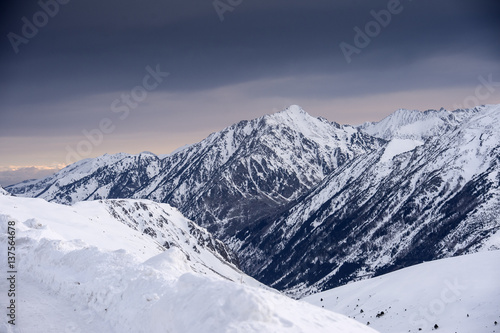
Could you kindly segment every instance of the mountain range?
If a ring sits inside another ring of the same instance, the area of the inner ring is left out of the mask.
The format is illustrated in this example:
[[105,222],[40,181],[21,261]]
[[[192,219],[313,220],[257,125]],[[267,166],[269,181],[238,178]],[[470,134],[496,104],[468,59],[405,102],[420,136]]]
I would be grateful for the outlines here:
[[209,136],[204,140],[168,155],[158,156],[148,152],[132,155],[123,153],[79,161],[44,179],[27,181],[7,187],[7,191],[16,196],[39,198],[56,203],[71,205],[81,201],[119,199],[146,199],[176,207],[183,215],[205,228],[226,245],[205,235],[206,242],[220,255],[263,283],[298,298],[360,279],[368,278],[427,261],[463,254],[500,248],[496,235],[500,228],[500,185],[499,164],[500,160],[499,105],[488,105],[465,110],[398,110],[381,121],[358,126],[342,125],[309,115],[298,106],[292,106],[281,112],[238,123]]

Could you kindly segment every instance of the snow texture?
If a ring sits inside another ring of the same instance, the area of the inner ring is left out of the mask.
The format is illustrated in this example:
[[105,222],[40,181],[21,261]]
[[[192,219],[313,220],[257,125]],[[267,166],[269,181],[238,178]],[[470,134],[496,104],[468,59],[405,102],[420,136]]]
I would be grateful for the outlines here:
[[[188,220],[166,204],[161,205],[147,201],[120,200],[85,202],[70,206],[64,206],[37,199],[0,196],[0,250],[2,258],[6,258],[8,221],[16,221],[17,289],[17,325],[13,326],[2,322],[0,328],[1,332],[169,332],[173,333],[211,332],[374,332],[373,330],[348,318],[303,302],[295,301],[267,288],[245,275],[208,248],[202,249],[195,235],[204,230],[192,232]],[[152,235],[142,232],[142,224],[157,225],[157,231],[164,230],[163,239],[175,244],[165,251]],[[0,290],[7,290],[7,279],[0,279]],[[159,216],[163,217],[162,226],[158,226]],[[0,305],[5,308],[5,297]]]
[[500,321],[500,266],[496,263],[500,262],[500,251],[490,251],[427,262],[374,278],[357,282],[306,297],[305,301],[348,316],[366,324],[370,321],[370,326],[382,332],[389,333],[412,332],[435,332],[434,325],[438,325],[437,332],[447,333],[462,332],[498,332],[498,325],[493,324]]

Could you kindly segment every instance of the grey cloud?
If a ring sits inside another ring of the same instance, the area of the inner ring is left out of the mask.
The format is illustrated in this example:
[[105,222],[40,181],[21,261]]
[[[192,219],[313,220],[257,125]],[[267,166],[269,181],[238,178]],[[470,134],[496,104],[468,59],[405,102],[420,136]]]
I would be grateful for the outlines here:
[[[500,28],[500,3],[492,1],[422,0],[417,1],[401,0],[403,11],[392,17],[390,25],[385,28],[348,65],[338,45],[342,42],[353,43],[355,26],[362,27],[373,18],[369,11],[387,8],[388,0],[360,1],[245,0],[231,12],[225,13],[225,22],[220,22],[211,1],[192,0],[148,1],[90,1],[72,1],[61,7],[59,12],[27,45],[20,45],[20,53],[15,55],[6,37],[0,44],[0,97],[2,104],[0,115],[0,136],[50,135],[78,135],[83,128],[91,128],[103,117],[108,116],[110,103],[122,92],[126,92],[141,82],[145,66],[158,64],[172,75],[158,87],[157,93],[178,93],[191,101],[187,104],[201,110],[208,100],[200,99],[196,105],[197,96],[215,89],[256,82],[261,85],[247,85],[241,102],[251,99],[301,100],[306,99],[328,100],[419,89],[445,89],[474,86],[480,74],[493,74],[496,80],[500,80],[500,45],[497,41]],[[27,2],[6,1],[2,5],[0,29],[3,36],[12,31],[19,34],[22,16],[30,18],[39,8],[37,1]],[[174,106],[150,105],[154,98],[143,103],[144,116],[139,121],[143,130],[173,118],[181,122]],[[210,109],[223,109],[226,105],[218,100]],[[249,118],[242,112],[233,118]]]

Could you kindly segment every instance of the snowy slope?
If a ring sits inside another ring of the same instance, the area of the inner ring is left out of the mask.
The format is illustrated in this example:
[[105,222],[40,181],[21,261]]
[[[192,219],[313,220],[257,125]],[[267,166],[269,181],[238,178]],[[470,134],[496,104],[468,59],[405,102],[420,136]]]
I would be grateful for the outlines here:
[[[378,330],[387,333],[416,332],[431,332],[437,323],[437,332],[448,333],[460,332],[491,333],[500,331],[500,324],[494,325],[495,321],[500,323],[500,251],[489,251],[424,263],[374,278],[353,283],[306,297],[305,301],[351,317]],[[382,316],[376,316],[384,311]]]
[[88,244],[98,244],[99,248],[108,251],[116,251],[124,249],[140,260],[145,260],[161,253],[170,248],[175,247],[189,259],[188,263],[192,270],[208,275],[221,276],[229,280],[241,280],[242,272],[237,268],[235,259],[232,254],[223,243],[217,240],[208,232],[183,216],[178,211],[167,204],[160,204],[146,200],[108,200],[78,203],[72,206],[61,205],[47,202],[41,199],[23,198],[7,196],[0,196],[0,214],[24,221],[28,229],[35,234],[37,239],[45,237],[51,239],[65,240],[77,238]]
[[[215,242],[199,227],[194,227],[174,209],[165,204],[158,204],[147,201],[119,200],[80,203],[73,206],[65,206],[46,202],[40,199],[20,198],[0,195],[0,253],[5,259],[7,247],[7,223],[15,220],[16,235],[17,295],[17,323],[15,327],[2,322],[0,328],[1,332],[183,332],[373,332],[372,330],[345,317],[304,303],[292,300],[264,287],[238,270],[207,245]],[[7,279],[0,279],[0,289],[7,290]],[[158,239],[171,245],[165,252]],[[6,306],[6,299],[2,297],[2,307]],[[149,226],[150,232],[144,232]]]
[[387,140],[396,138],[423,141],[431,137],[437,136],[455,127],[486,107],[483,106],[472,109],[449,111],[444,109],[423,111],[400,109],[378,122],[369,122],[359,126],[360,129],[373,136]]

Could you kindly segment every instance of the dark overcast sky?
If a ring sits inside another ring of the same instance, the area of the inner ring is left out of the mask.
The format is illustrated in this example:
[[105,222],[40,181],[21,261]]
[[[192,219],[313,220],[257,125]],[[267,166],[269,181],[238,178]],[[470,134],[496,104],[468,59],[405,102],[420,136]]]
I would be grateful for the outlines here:
[[[109,118],[114,129],[81,158],[106,153],[151,151],[165,154],[180,146],[201,140],[209,134],[242,119],[248,119],[277,111],[291,104],[299,104],[310,114],[338,122],[355,124],[380,119],[399,108],[454,108],[477,101],[481,104],[500,103],[500,84],[475,98],[476,88],[483,79],[500,83],[500,3],[495,0],[401,0],[397,14],[391,14],[390,22],[370,39],[370,43],[347,61],[340,47],[342,41],[354,46],[355,27],[365,30],[366,24],[375,20],[370,11],[381,12],[397,0],[379,1],[217,0],[233,9],[224,13],[222,22],[211,0],[132,1],[58,0],[65,3],[45,23],[38,1],[3,1],[1,5],[0,80],[0,171],[17,166],[53,166],[66,163],[69,148],[75,149],[85,138],[81,131],[97,129],[102,119]],[[111,108],[112,102],[143,82],[148,67],[157,67],[170,74],[122,120]],[[37,34],[19,45],[17,54],[8,37],[10,32],[23,37],[23,16],[32,24],[34,17],[42,22]],[[52,4],[56,0],[41,0]]]

